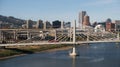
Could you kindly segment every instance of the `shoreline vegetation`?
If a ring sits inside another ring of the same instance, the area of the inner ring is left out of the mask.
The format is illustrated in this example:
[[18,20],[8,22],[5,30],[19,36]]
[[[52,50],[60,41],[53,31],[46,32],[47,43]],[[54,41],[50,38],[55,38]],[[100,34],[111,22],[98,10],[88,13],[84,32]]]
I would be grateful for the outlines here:
[[23,55],[34,54],[35,53],[46,52],[50,52],[60,50],[64,50],[72,48],[72,45],[65,45],[61,44],[63,45],[43,45],[29,46],[15,46],[5,47],[4,49],[0,49],[0,60],[11,58]]

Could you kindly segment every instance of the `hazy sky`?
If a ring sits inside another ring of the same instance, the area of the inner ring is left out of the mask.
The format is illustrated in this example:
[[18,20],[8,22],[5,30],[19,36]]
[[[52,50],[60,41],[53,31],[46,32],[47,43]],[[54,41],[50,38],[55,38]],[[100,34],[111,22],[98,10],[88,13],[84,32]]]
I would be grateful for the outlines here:
[[76,19],[77,21],[78,19],[78,13],[81,11],[87,11],[87,13],[90,17],[90,21],[92,22],[97,21],[103,21],[107,19],[107,18],[111,18],[113,20],[120,20],[120,0],[0,0],[0,15],[11,16],[18,17],[16,18],[29,19],[36,20],[41,19],[45,21],[47,20],[50,21],[58,20],[65,21],[71,21]]

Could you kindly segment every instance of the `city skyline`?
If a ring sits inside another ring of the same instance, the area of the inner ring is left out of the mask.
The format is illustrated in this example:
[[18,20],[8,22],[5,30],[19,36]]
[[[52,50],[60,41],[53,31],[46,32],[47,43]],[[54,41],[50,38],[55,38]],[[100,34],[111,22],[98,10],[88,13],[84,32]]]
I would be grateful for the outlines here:
[[47,0],[34,0],[36,1],[30,0],[1,0],[0,3],[1,4],[0,7],[0,15],[11,16],[13,16],[19,18],[28,20],[29,19],[34,20],[36,21],[40,19],[45,20],[52,21],[56,20],[67,21],[71,21],[71,22],[75,20],[75,18],[78,22],[78,18],[79,12],[84,11],[86,11],[88,15],[89,13],[90,18],[90,22],[92,23],[96,21],[104,21],[108,18],[111,18],[113,20],[118,20],[120,19],[119,14],[120,16],[120,6],[119,8],[120,4],[119,5],[120,1],[118,0],[98,0],[100,1],[92,0],[87,1],[77,0],[51,0],[53,1]]

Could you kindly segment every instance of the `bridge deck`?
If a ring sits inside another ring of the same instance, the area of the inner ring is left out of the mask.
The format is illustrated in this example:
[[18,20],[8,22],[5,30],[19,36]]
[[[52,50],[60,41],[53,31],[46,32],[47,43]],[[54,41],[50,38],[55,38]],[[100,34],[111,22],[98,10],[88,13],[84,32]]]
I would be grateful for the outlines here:
[[120,40],[108,40],[110,41],[106,40],[108,41],[84,41],[74,42],[76,43],[72,42],[46,42],[48,41],[44,42],[39,42],[27,43],[20,43],[8,44],[0,44],[0,46],[20,46],[27,45],[25,46],[30,45],[46,45],[59,44],[76,44],[89,43],[98,43],[111,42],[120,42]]

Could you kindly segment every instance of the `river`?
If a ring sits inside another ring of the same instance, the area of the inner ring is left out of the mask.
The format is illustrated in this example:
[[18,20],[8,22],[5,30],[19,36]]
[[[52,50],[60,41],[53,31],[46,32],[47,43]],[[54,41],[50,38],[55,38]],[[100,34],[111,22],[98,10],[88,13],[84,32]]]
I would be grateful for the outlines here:
[[76,47],[76,49],[80,56],[74,57],[70,57],[69,55],[69,51],[73,50],[71,49],[65,50],[61,50],[49,52],[43,52],[35,54],[32,54],[21,56],[16,57],[8,59],[2,60],[0,60],[0,67],[120,67],[120,43],[95,43],[97,44],[81,45]]

